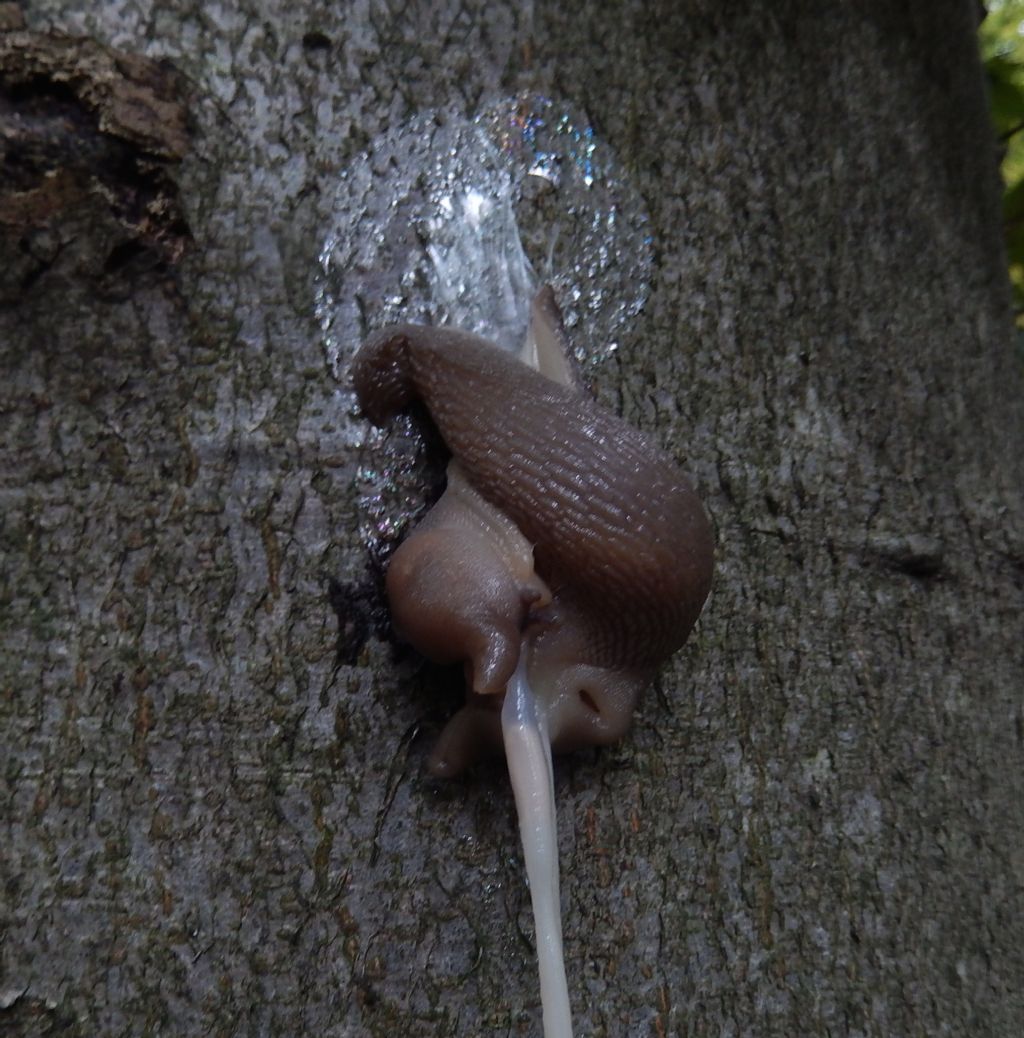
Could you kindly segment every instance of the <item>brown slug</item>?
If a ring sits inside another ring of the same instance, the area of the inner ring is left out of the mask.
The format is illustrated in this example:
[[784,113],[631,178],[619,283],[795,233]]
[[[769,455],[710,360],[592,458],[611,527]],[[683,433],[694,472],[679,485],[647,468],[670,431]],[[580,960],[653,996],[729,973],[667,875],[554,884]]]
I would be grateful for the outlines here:
[[574,382],[570,365],[561,359],[560,321],[549,289],[543,289],[532,308],[531,339],[542,343],[540,372],[482,338],[458,330],[407,325],[389,327],[370,336],[355,358],[353,373],[358,401],[369,419],[380,424],[415,400],[421,400],[453,456],[455,477],[441,500],[394,554],[388,576],[388,594],[398,629],[418,650],[437,662],[467,661],[469,701],[443,735],[430,764],[435,772],[454,775],[486,749],[501,747],[498,717],[479,697],[500,696],[523,651],[533,691],[548,703],[550,738],[555,751],[617,740],[628,729],[638,694],[689,635],[710,588],[713,552],[711,528],[699,500],[675,461],[646,436],[585,396]]
[[379,424],[415,401],[421,401],[451,453],[446,491],[393,555],[386,578],[394,626],[419,651],[437,662],[466,664],[468,700],[445,727],[429,761],[434,774],[455,775],[484,752],[504,746],[517,806],[536,926],[545,1038],[572,1038],[572,1024],[562,951],[556,830],[551,751],[611,742],[628,730],[637,697],[671,653],[683,644],[703,607],[711,582],[713,545],[710,525],[698,498],[672,458],[635,429],[585,396],[578,382],[552,292],[545,287],[534,301],[526,344],[518,359],[478,336],[452,329],[406,325],[384,328],[366,340],[352,364],[358,403],[371,420]]

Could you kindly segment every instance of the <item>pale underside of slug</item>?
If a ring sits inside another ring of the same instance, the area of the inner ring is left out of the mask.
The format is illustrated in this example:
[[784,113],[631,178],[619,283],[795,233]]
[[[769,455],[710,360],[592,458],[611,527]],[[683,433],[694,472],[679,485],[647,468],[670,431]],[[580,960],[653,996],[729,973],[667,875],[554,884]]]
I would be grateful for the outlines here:
[[505,749],[516,802],[536,924],[545,1038],[571,1038],[572,1031],[562,952],[551,750],[612,742],[628,730],[637,696],[671,652],[682,644],[700,613],[710,585],[712,558],[711,530],[702,507],[674,461],[639,432],[587,399],[581,388],[550,289],[543,289],[534,301],[526,343],[518,360],[476,336],[450,329],[401,326],[379,331],[364,344],[353,364],[357,396],[368,417],[379,422],[419,398],[452,453],[445,493],[393,555],[386,583],[395,629],[434,662],[465,664],[468,701],[444,729],[429,761],[434,774],[455,775],[482,754]]

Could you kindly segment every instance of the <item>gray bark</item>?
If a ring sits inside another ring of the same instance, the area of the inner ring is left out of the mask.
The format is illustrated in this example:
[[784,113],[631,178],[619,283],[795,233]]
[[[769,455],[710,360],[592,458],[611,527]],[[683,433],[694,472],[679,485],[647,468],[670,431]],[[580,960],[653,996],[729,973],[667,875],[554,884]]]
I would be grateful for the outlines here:
[[[568,973],[580,1035],[1012,1035],[1024,1017],[1024,828],[1022,396],[999,239],[999,188],[969,3],[770,4],[728,14],[719,3],[535,5],[485,0],[450,6],[141,3],[30,3],[27,20],[176,64],[192,83],[193,150],[174,175],[195,244],[182,263],[99,294],[88,271],[97,232],[87,213],[0,314],[2,474],[0,1026],[7,1034],[538,1035],[538,991],[511,795],[498,765],[443,787],[422,775],[424,753],[454,695],[358,620],[374,591],[357,531],[352,456],[312,314],[310,282],[333,175],[370,138],[421,108],[530,87],[576,101],[626,162],[650,206],[658,263],[650,302],[598,391],[686,459],[716,524],[719,559],[714,593],[690,645],[669,666],[623,745],[557,764]],[[326,575],[342,583],[351,662],[341,662]]]

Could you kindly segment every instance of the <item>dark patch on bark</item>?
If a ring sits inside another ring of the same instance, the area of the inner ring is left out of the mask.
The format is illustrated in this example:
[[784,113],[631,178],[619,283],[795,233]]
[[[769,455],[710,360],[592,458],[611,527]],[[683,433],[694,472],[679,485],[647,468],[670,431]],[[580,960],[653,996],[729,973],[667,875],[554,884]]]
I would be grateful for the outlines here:
[[75,273],[90,280],[102,298],[125,298],[141,275],[167,270],[179,261],[192,239],[170,171],[188,152],[187,114],[180,75],[168,64],[103,46],[95,40],[15,29],[0,32],[0,207],[0,248],[13,259],[0,276],[0,303],[12,305],[66,254]]
[[23,993],[8,1004],[0,1006],[0,1033],[14,1035],[33,1035],[42,1038],[59,1035],[65,1038],[76,1038],[82,1031],[71,1010],[62,1006],[50,1007],[43,999],[28,997]]
[[913,534],[904,536],[892,535],[873,537],[869,543],[869,551],[873,558],[885,567],[915,578],[926,579],[935,579],[943,575],[945,568],[945,553],[942,544],[936,539],[926,535]]
[[326,576],[328,601],[338,620],[338,631],[336,647],[336,661],[338,665],[355,666],[363,646],[371,636],[385,638],[390,628],[381,579],[368,572],[363,580],[356,582],[340,582],[330,574]]
[[332,41],[326,34],[318,30],[312,30],[305,33],[302,38],[302,45],[308,51],[329,50],[332,46]]

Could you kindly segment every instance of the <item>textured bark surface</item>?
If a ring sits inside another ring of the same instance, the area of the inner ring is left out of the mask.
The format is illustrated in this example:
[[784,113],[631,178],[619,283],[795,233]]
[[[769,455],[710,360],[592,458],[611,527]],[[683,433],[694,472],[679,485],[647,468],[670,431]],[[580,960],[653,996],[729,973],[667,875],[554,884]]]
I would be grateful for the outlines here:
[[194,245],[181,265],[123,269],[119,292],[99,291],[89,269],[123,242],[123,230],[93,198],[53,222],[18,295],[0,311],[2,852],[0,866],[0,1030],[8,1034],[537,1035],[537,984],[511,795],[499,766],[448,787],[424,779],[421,761],[455,695],[374,634],[374,591],[356,529],[353,456],[312,317],[310,282],[334,172],[382,129],[426,106],[533,88],[578,102],[631,170],[651,209],[658,262],[651,300],[598,390],[687,461],[716,524],[720,566],[707,612],[621,747],[563,760],[557,768],[568,970],[579,1035],[1013,1035],[1024,1018],[1024,830],[1022,392],[999,242],[999,191],[968,2],[773,4],[727,15],[720,3],[522,5],[484,0],[453,5],[119,2],[91,5],[54,0],[27,7],[30,29],[56,28],[177,66],[191,86],[192,150],[174,175]]

